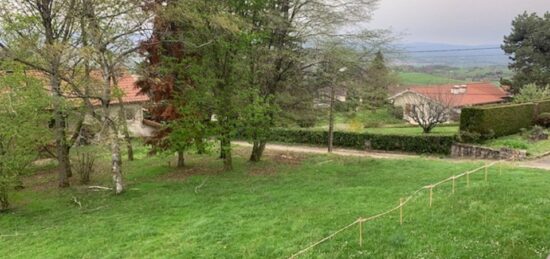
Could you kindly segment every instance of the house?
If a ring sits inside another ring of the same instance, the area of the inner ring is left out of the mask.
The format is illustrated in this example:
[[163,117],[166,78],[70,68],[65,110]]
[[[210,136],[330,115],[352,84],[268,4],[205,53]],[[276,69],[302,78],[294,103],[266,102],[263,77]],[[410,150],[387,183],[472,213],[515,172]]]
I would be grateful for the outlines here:
[[[157,123],[147,120],[147,106],[151,99],[146,95],[140,94],[136,84],[138,76],[129,74],[125,74],[119,78],[118,85],[122,95],[122,106],[117,98],[112,98],[110,105],[110,110],[112,118],[118,118],[119,116],[121,107],[124,107],[129,134],[133,137],[150,137],[158,126]],[[88,116],[85,121],[90,125],[94,123],[94,120]]]
[[500,87],[488,82],[478,82],[459,85],[416,86],[413,86],[399,92],[389,98],[389,100],[394,106],[403,108],[403,119],[408,121],[414,123],[411,114],[414,108],[422,105],[425,107],[427,103],[439,105],[441,107],[445,107],[448,112],[446,116],[449,121],[453,121],[458,120],[462,107],[492,104],[504,102],[509,98],[509,94]]

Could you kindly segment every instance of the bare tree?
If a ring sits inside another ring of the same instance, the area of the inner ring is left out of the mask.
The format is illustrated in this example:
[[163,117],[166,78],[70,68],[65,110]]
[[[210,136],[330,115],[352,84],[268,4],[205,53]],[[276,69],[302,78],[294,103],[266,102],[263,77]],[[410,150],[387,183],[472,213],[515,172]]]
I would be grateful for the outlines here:
[[[82,33],[88,37],[90,54],[86,57],[90,64],[99,70],[101,77],[95,90],[101,105],[101,114],[93,113],[95,118],[103,124],[108,136],[111,151],[112,175],[116,194],[121,193],[124,189],[121,165],[122,161],[120,151],[119,132],[119,126],[111,113],[110,108],[114,90],[118,85],[118,79],[121,75],[120,71],[129,58],[139,47],[137,43],[140,37],[144,37],[149,18],[140,5],[140,1],[130,0],[82,0]],[[126,116],[121,96],[118,94],[118,101],[120,106],[119,117],[130,155],[132,153],[132,149],[125,118]]]
[[459,104],[463,95],[460,88],[454,88],[450,89],[447,87],[434,87],[435,91],[429,91],[425,94],[409,91],[403,94],[403,96],[410,107],[405,109],[406,115],[410,118],[422,128],[424,133],[429,133],[437,126],[450,120],[455,107]]

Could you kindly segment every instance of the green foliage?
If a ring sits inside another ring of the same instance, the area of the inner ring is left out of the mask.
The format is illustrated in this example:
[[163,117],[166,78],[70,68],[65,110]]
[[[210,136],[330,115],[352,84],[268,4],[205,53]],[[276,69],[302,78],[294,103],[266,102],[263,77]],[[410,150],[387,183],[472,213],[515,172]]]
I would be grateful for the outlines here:
[[[442,154],[448,154],[454,141],[455,136],[435,135],[391,135],[364,133],[342,132],[338,131],[334,133],[334,145],[342,147],[358,149],[372,148],[376,150],[399,151],[419,153]],[[326,145],[328,138],[328,131],[288,129],[276,129],[271,132],[269,140],[277,142],[306,144],[317,145]]]
[[542,113],[538,115],[535,121],[536,124],[543,127],[547,128],[550,127],[550,113]]
[[550,99],[546,99],[548,100],[544,100],[535,102],[536,108],[536,114],[546,113],[550,113]]
[[500,105],[481,107],[470,107],[462,109],[460,125],[461,134],[479,134],[480,138],[485,139],[509,135],[517,133],[523,128],[530,128],[533,122],[535,105],[536,104],[530,103],[524,104]]
[[514,102],[517,103],[521,103],[541,101],[541,100],[548,99],[550,96],[550,86],[540,87],[534,84],[528,84],[519,89],[519,90],[518,94],[514,95]]
[[363,102],[366,106],[372,109],[380,108],[387,102],[388,92],[388,87],[394,84],[397,80],[393,75],[391,70],[387,66],[383,54],[379,51],[366,69],[366,77],[364,82],[365,86],[362,90],[362,94]]
[[510,34],[506,36],[502,47],[506,54],[512,57],[510,67],[515,73],[512,79],[512,89],[514,93],[519,92],[522,87],[528,84],[532,83],[540,87],[543,87],[550,84],[550,12],[546,12],[544,15],[540,16],[535,13],[529,14],[526,12],[515,18],[512,24],[512,30]]
[[0,126],[0,211],[7,210],[9,205],[8,198],[8,193],[14,186],[18,179],[19,175],[27,171],[30,165],[38,156],[39,147],[50,141],[50,133],[47,127],[47,123],[50,118],[49,113],[45,111],[49,106],[48,98],[40,81],[26,77],[21,70],[17,70],[10,74],[2,75],[0,79]]
[[404,108],[400,106],[388,105],[387,108],[389,113],[395,118],[401,120],[403,120],[404,114]]

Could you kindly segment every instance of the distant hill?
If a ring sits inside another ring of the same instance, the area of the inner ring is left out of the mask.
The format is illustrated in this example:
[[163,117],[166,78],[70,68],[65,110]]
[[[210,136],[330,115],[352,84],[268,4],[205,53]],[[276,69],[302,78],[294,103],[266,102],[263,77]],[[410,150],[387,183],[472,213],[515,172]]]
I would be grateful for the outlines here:
[[387,58],[391,61],[393,65],[406,65],[417,66],[440,65],[459,67],[472,67],[495,66],[506,66],[509,61],[508,56],[505,55],[498,44],[486,45],[466,45],[454,44],[432,43],[406,43],[404,44],[399,44],[395,46],[396,52],[386,54]]

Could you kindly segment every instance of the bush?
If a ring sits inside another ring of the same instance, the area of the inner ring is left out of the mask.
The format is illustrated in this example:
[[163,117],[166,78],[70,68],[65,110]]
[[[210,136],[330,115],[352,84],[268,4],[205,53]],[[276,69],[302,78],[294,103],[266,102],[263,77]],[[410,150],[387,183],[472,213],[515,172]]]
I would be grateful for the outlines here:
[[536,108],[536,114],[549,113],[550,113],[550,100],[545,100],[541,101],[535,102]]
[[550,113],[546,112],[544,113],[540,113],[542,114],[538,115],[535,121],[535,124],[546,128],[550,127]]
[[76,157],[72,163],[73,164],[73,168],[79,176],[80,178],[80,183],[83,184],[88,184],[90,181],[90,175],[93,174],[95,167],[95,162],[96,158],[95,155],[90,152],[82,152],[76,154]]
[[[358,149],[372,148],[376,150],[397,151],[431,154],[449,154],[452,146],[455,140],[455,136],[399,135],[388,135],[364,133],[340,132],[334,132],[334,146]],[[293,143],[317,145],[327,145],[328,135],[328,131],[320,131],[293,129],[273,129],[269,140],[274,142]]]
[[535,104],[531,103],[527,103],[525,104],[503,105],[499,105],[483,107],[472,107],[462,109],[460,128],[460,132],[468,132],[471,134],[479,134],[484,139],[509,135],[514,134],[519,132],[521,128],[528,128],[532,125],[535,111]]
[[310,128],[315,126],[317,122],[317,116],[313,113],[309,114],[305,114],[296,119],[296,122],[299,127],[304,128]]
[[404,111],[403,107],[400,106],[388,105],[388,112],[395,118],[401,120],[403,120],[404,116]]

